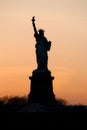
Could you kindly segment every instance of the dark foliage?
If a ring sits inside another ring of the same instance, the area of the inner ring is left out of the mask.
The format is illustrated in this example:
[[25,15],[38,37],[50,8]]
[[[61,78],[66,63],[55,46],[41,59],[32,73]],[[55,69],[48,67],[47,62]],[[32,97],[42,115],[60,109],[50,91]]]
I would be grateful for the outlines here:
[[[22,97],[14,96],[16,97],[4,97],[0,99],[0,122],[2,122],[0,126],[2,125],[3,129],[5,127],[7,128],[5,129],[10,128],[14,129],[13,128],[17,129],[18,128],[20,129],[25,128],[23,129],[27,128],[29,129],[31,127],[36,129],[37,128],[41,128],[41,130],[44,126],[45,130],[47,128],[54,128],[52,129],[58,128],[58,130],[60,126],[61,130],[63,127],[68,128],[73,127],[74,129],[77,127],[82,126],[82,128],[85,127],[86,123],[87,123],[85,119],[86,117],[87,119],[87,107],[83,105],[68,105],[66,101],[63,99],[55,99],[57,100],[53,103],[32,103],[28,104],[27,102],[27,98],[26,96]],[[39,106],[42,110],[46,111],[45,113],[40,111],[36,111],[36,114],[34,111],[34,115],[32,112],[26,112],[24,111],[20,112],[20,110],[24,110],[24,108],[28,108],[30,107],[35,110],[35,106],[37,110],[37,106]],[[40,107],[43,106],[42,108]]]
[[26,96],[22,97],[14,96],[16,97],[9,97],[5,96],[7,97],[0,98],[0,113],[5,112],[3,113],[12,112],[16,112],[17,111],[25,105],[26,105],[27,101],[27,97]]
[[[0,113],[5,112],[3,113],[16,112],[18,111],[24,107],[26,107],[27,103],[27,99],[28,100],[26,96],[20,97],[17,96],[13,97],[6,97],[0,98]],[[63,99],[59,98],[53,103],[40,103],[40,105],[42,105],[45,111],[48,112],[57,112],[66,111],[70,111],[74,110],[72,111],[78,111],[76,112],[81,111],[85,111],[87,110],[85,106],[83,105],[67,105],[67,101]],[[29,105],[31,105],[30,103]]]

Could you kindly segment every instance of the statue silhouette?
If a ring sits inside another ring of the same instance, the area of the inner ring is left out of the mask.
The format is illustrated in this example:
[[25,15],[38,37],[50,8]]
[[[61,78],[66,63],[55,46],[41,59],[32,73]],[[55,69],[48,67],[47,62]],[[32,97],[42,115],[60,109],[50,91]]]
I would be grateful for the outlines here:
[[32,17],[32,23],[34,31],[34,36],[36,40],[36,45],[35,46],[36,50],[36,54],[37,66],[37,70],[40,71],[47,71],[48,69],[47,64],[48,66],[48,56],[47,51],[49,51],[51,46],[51,41],[48,41],[46,37],[44,35],[44,31],[45,30],[41,29],[37,31],[35,23],[35,17]]

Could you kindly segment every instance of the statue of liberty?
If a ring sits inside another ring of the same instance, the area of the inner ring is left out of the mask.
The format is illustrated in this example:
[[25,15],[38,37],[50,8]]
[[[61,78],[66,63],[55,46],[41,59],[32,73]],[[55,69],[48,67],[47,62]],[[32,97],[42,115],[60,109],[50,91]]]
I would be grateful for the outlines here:
[[36,54],[37,66],[37,70],[40,71],[48,71],[48,66],[47,68],[48,62],[48,56],[47,51],[49,51],[51,46],[51,41],[48,41],[46,37],[44,35],[44,30],[42,29],[40,29],[37,31],[35,23],[35,17],[32,17],[32,23],[34,31],[34,36],[36,40],[36,45],[35,46],[36,50]]

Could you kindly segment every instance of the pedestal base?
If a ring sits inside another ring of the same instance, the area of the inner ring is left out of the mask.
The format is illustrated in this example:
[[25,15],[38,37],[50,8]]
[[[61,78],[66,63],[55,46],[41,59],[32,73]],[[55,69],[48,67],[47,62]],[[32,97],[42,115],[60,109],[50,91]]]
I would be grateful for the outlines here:
[[51,72],[50,71],[42,72],[37,71],[33,71],[32,77],[29,77],[30,81],[31,79],[30,92],[28,96],[28,102],[42,102],[40,103],[45,102],[54,102],[55,100],[55,96],[53,92],[53,86],[52,81],[54,78],[55,77],[51,77]]

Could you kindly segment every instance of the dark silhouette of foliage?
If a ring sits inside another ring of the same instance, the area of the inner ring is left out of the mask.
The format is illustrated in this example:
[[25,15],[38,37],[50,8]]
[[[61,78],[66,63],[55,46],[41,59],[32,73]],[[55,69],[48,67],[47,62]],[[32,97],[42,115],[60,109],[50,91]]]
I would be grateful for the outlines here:
[[2,98],[0,98],[0,113],[5,112],[5,113],[8,112],[15,112],[21,108],[26,105],[27,101],[27,97],[25,96],[21,97],[15,96],[14,97],[10,96],[11,97],[6,96]]
[[[27,104],[28,106],[27,100],[28,100],[27,96],[17,97],[19,96],[10,97],[6,96],[2,98],[0,98],[0,113],[5,112],[5,113],[8,112],[16,112],[20,110],[24,107],[26,107]],[[64,99],[58,98],[54,101],[56,102],[44,103],[40,103],[40,105],[42,105],[44,109],[44,111],[49,112],[53,112],[68,111],[68,112],[71,111],[78,112],[87,111],[86,107],[83,105],[68,105],[66,100]]]
[[8,105],[22,105],[26,104],[27,100],[27,97],[25,96],[21,97],[17,96],[11,97],[13,96],[7,97],[9,96],[4,96],[6,97],[0,98],[0,106],[1,104]]
[[56,101],[57,104],[60,105],[67,105],[68,103],[66,100],[61,98],[57,98]]
[[16,96],[14,97],[10,97],[7,103],[7,105],[25,105],[27,101],[26,97],[20,97]]

